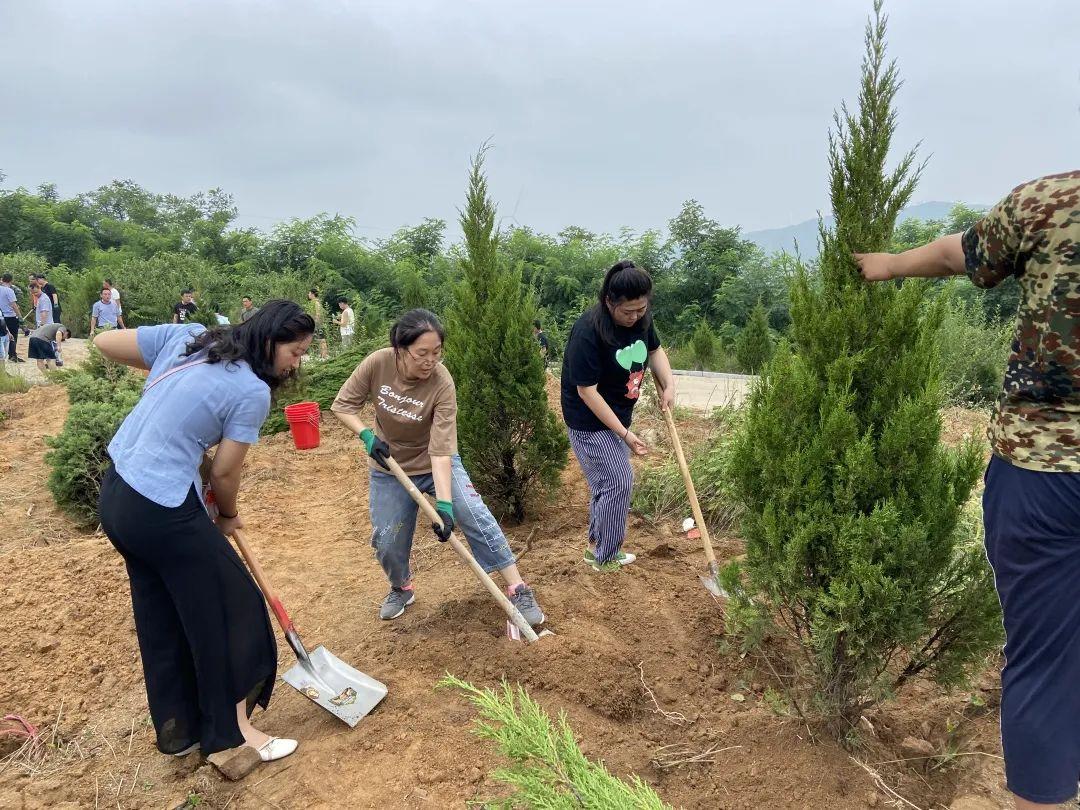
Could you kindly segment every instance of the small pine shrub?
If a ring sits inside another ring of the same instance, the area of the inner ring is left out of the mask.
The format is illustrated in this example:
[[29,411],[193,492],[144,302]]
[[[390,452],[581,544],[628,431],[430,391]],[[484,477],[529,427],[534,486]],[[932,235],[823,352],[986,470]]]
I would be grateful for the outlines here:
[[693,368],[697,370],[711,370],[720,354],[720,347],[718,339],[706,319],[701,319],[690,340],[690,347],[693,353],[694,363]]
[[504,681],[501,690],[482,689],[447,674],[438,686],[459,689],[481,713],[472,731],[481,738],[496,743],[500,754],[510,760],[510,765],[494,771],[492,778],[509,786],[513,792],[506,799],[492,803],[485,803],[485,807],[520,808],[546,808],[554,810],[671,810],[639,776],[634,776],[630,784],[617,779],[600,763],[590,761],[580,750],[564,712],[553,722],[541,706],[535,702],[521,686],[514,688]]
[[774,346],[768,323],[768,314],[761,300],[759,300],[752,311],[746,326],[739,333],[735,342],[735,352],[737,360],[745,373],[756,374],[768,363],[774,352]]
[[144,379],[125,366],[106,360],[99,350],[91,344],[87,359],[80,370],[57,375],[66,387],[70,406],[63,428],[58,436],[45,438],[49,450],[44,459],[51,469],[47,485],[57,505],[81,526],[94,526],[98,521],[98,502],[101,481],[110,463],[106,448],[123,420],[139,400]]
[[46,453],[45,460],[51,469],[47,485],[57,505],[81,526],[94,526],[98,521],[98,501],[101,482],[110,463],[106,448],[123,420],[138,401],[139,389],[128,386],[114,389],[106,401],[72,401],[63,429],[58,436],[45,438],[50,451]]

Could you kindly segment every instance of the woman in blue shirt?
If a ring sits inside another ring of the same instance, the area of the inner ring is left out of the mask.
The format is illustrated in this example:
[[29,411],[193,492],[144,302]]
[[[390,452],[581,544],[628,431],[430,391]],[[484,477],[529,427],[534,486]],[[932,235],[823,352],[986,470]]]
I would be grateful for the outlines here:
[[[102,527],[126,563],[151,715],[161,752],[180,756],[201,748],[207,754],[245,744],[257,749],[265,762],[286,756],[296,749],[296,741],[271,737],[253,727],[249,719],[255,705],[267,706],[276,677],[276,644],[260,591],[226,537],[245,525],[236,510],[242,464],[269,411],[273,391],[297,369],[312,340],[315,323],[295,302],[271,301],[249,320],[235,327],[207,329],[194,323],[102,332],[93,342],[108,359],[150,371],[142,398],[121,425],[108,448],[113,463],[101,486],[100,515]],[[200,467],[206,450],[217,446],[208,474],[220,515],[213,521],[202,503]]]

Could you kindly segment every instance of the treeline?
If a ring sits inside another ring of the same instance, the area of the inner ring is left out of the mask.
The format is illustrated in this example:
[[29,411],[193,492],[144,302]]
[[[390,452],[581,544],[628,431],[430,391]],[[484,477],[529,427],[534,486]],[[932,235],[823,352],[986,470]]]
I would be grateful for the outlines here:
[[[119,181],[65,200],[50,183],[36,189],[0,189],[0,272],[10,272],[21,287],[30,272],[46,272],[59,291],[67,323],[77,337],[88,333],[90,309],[107,277],[121,290],[126,322],[133,326],[167,321],[182,289],[192,287],[200,307],[197,319],[210,323],[216,310],[236,319],[244,294],[259,301],[278,296],[303,301],[309,288],[317,287],[330,311],[339,296],[350,298],[363,335],[375,336],[402,310],[421,305],[441,312],[461,277],[462,246],[443,220],[426,219],[379,241],[355,237],[352,219],[325,214],[278,224],[270,233],[236,226],[237,209],[231,196],[217,188],[188,197],[153,193],[130,181]],[[517,273],[532,292],[556,356],[572,322],[593,300],[606,267],[629,257],[654,273],[656,320],[676,367],[754,373],[790,328],[788,283],[799,262],[797,256],[765,253],[740,233],[709,218],[700,202],[688,200],[662,230],[600,234],[573,225],[552,236],[519,226],[503,233],[498,243],[498,262]],[[980,402],[993,395],[1003,342],[999,321],[1015,311],[1015,284],[985,296],[961,284],[949,292],[954,300],[945,329],[955,336],[944,357],[954,400]],[[968,226],[979,214],[960,204],[947,221],[908,220],[897,227],[893,245],[898,250]]]

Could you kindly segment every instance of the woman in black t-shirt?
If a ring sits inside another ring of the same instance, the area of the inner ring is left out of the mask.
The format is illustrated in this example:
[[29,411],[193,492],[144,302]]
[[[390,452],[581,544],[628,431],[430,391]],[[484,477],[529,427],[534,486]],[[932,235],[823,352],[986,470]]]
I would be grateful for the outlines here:
[[596,570],[614,571],[634,561],[635,556],[621,550],[626,530],[633,480],[629,451],[645,456],[648,447],[630,430],[633,408],[638,401],[646,367],[651,368],[661,390],[662,407],[672,408],[675,392],[670,364],[655,331],[650,311],[652,280],[647,272],[630,261],[621,261],[606,272],[597,303],[577,320],[571,331],[564,354],[561,387],[561,401],[571,445],[587,479],[591,493],[589,539],[583,560]]

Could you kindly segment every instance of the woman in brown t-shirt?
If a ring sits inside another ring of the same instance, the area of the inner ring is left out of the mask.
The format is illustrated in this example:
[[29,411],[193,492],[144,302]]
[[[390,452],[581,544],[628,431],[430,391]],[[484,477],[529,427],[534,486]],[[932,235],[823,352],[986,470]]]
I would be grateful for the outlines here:
[[[478,563],[489,573],[498,570],[506,584],[509,598],[534,627],[546,620],[532,590],[523,582],[505,536],[473,486],[458,454],[456,423],[457,406],[454,380],[441,363],[444,331],[437,317],[428,310],[417,309],[407,312],[391,327],[390,346],[366,357],[341,388],[331,408],[337,417],[361,438],[370,458],[369,508],[373,530],[372,543],[376,557],[390,580],[391,590],[383,602],[379,617],[385,620],[400,617],[415,598],[409,561],[418,508],[410,495],[391,474],[386,472],[385,458],[392,455],[420,491],[434,495],[443,526],[431,525],[438,539],[445,542],[456,525],[462,531]],[[362,422],[357,414],[368,400],[374,404],[374,431]]]

